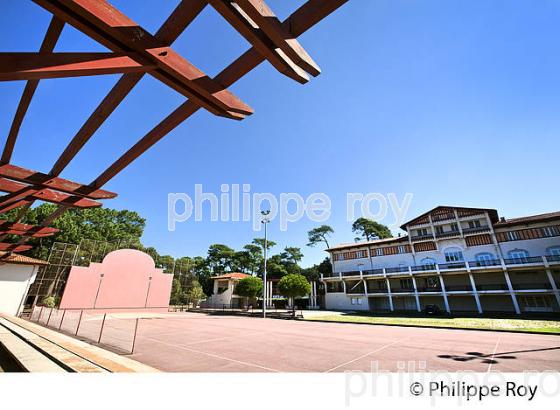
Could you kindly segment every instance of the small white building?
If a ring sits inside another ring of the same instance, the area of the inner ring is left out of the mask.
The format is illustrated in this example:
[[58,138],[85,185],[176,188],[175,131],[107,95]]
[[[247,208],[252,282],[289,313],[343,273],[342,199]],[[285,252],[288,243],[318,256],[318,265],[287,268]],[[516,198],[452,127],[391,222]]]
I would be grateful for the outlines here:
[[46,261],[41,260],[13,253],[5,252],[0,251],[0,312],[16,316],[20,313],[23,308],[24,301],[30,286],[34,281],[40,266],[47,265]]
[[234,294],[235,287],[240,280],[252,276],[244,273],[235,272],[231,273],[228,273],[210,278],[214,281],[213,293],[207,300],[201,303],[202,307],[219,308],[225,307],[232,308],[238,308],[242,306],[242,300],[243,298]]

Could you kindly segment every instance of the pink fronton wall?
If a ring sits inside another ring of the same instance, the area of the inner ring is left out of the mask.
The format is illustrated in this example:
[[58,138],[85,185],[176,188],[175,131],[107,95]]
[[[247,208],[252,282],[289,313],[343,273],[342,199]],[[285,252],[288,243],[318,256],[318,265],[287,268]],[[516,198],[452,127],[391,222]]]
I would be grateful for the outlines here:
[[167,311],[171,292],[173,274],[164,274],[162,269],[155,268],[155,263],[149,255],[140,251],[128,249],[123,249],[108,253],[102,263],[91,263],[89,267],[72,266],[59,309],[88,309],[106,311],[134,311],[138,310],[161,311]]

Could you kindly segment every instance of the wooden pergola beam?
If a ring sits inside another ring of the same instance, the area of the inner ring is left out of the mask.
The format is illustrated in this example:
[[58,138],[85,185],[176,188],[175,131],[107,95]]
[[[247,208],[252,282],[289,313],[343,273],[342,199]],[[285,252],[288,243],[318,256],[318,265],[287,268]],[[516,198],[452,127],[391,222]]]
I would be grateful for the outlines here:
[[69,180],[30,170],[10,164],[0,165],[0,177],[10,179],[43,189],[50,189],[63,192],[74,195],[92,199],[111,199],[117,197],[116,193],[100,189],[92,188],[91,186],[78,183]]
[[319,67],[300,44],[296,37],[283,27],[280,21],[264,0],[235,0],[237,6],[251,21],[255,23],[274,45],[284,52],[294,63],[313,76],[318,76],[321,72]]
[[[198,111],[199,107],[195,102],[188,100],[169,115],[126,152],[93,181],[91,185],[95,187],[101,187],[176,127]],[[344,4],[349,0],[308,0],[282,23],[284,29],[288,31],[291,36],[298,37]],[[265,60],[255,47],[252,47],[223,70],[213,80],[225,87],[229,87],[260,64]]]
[[[35,200],[40,200],[69,207],[86,208],[100,207],[102,203],[86,198],[48,189],[41,189],[4,178],[0,178],[0,191],[7,192],[16,196],[8,195],[0,198],[0,207],[4,207],[18,201],[24,200],[28,201]],[[0,212],[7,212],[4,210],[0,210]]]
[[27,80],[34,80],[58,78],[141,72],[146,72],[156,68],[156,64],[141,64],[137,62],[139,56],[135,53],[44,53],[16,52],[14,53],[0,53],[0,81]]
[[22,245],[18,243],[6,243],[0,242],[0,251],[9,252],[23,252],[32,249],[32,245]]
[[0,220],[0,235],[14,235],[36,237],[44,237],[51,236],[60,231],[59,229],[48,227],[37,226],[8,221],[6,220]]
[[[59,175],[104,122],[143,77],[144,73],[136,73],[134,74],[126,74],[122,76],[76,134],[55,163],[50,173],[52,175]],[[200,13],[207,5],[206,0],[183,0],[175,9],[162,25],[155,35],[155,36],[162,44],[171,45],[185,29]]]
[[[27,82],[14,117],[2,154],[0,161],[0,163],[7,163],[10,161],[21,125],[39,83],[39,80],[32,80]],[[53,15],[40,49],[40,52],[51,52],[54,48],[59,38],[65,23]]]
[[156,64],[159,68],[149,73],[156,78],[197,103],[214,114],[234,119],[242,119],[247,115],[253,114],[253,110],[227,90],[223,89],[216,84],[204,73],[171,49],[155,36],[151,34],[104,0],[33,0],[38,4],[66,22],[70,24],[115,52],[124,51],[134,51],[138,53],[142,64]]
[[252,23],[232,2],[225,0],[208,0],[215,10],[248,41],[265,58],[281,73],[298,82],[304,84],[308,82],[309,78],[305,71],[291,60],[288,56],[274,45],[262,30]]

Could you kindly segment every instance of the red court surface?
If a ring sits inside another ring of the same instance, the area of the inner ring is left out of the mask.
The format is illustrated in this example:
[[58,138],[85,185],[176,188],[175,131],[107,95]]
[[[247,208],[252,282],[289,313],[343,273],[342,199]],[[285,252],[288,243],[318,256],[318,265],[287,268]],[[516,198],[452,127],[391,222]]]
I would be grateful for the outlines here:
[[560,336],[521,334],[498,332],[397,327],[266,319],[232,316],[213,316],[197,313],[177,313],[155,318],[140,320],[133,359],[164,371],[175,372],[342,372],[352,370],[371,371],[372,367],[392,371],[455,371],[464,370],[482,372],[492,371],[517,372],[528,370],[542,371],[549,370],[560,371]]

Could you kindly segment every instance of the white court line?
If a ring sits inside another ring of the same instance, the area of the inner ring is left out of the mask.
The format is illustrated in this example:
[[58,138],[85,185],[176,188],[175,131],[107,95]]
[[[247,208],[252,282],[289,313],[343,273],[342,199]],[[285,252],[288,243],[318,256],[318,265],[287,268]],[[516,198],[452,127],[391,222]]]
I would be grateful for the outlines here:
[[501,336],[499,336],[496,343],[495,347],[492,354],[490,358],[491,362],[490,362],[488,367],[487,372],[490,372],[492,367],[492,361],[493,361],[499,345],[501,338]]
[[357,361],[374,353],[376,353],[392,346],[408,338],[403,338],[381,347],[377,349],[360,356],[354,359],[341,364],[327,370],[324,372],[326,373],[330,372],[339,368],[347,365]]
[[154,342],[166,345],[173,348],[184,350],[191,352],[208,356],[240,364],[247,366],[255,367],[260,368],[264,370],[275,372],[280,372],[279,370],[270,368],[253,363],[238,360],[229,358],[222,356],[193,349],[188,348],[184,346],[179,345],[175,345],[168,343],[155,339],[148,337],[145,338]]

